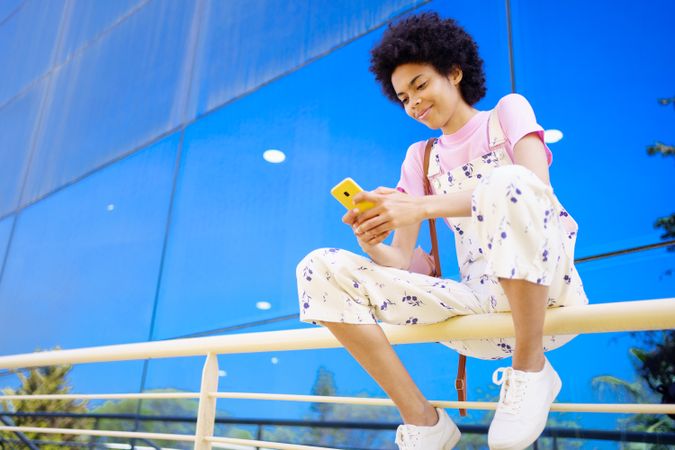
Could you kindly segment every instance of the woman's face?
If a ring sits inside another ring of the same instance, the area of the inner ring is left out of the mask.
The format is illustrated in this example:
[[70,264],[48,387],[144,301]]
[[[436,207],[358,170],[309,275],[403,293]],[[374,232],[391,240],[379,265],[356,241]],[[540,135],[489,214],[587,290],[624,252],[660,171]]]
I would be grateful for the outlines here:
[[459,83],[463,74],[457,68],[449,76],[444,76],[438,73],[432,65],[416,63],[407,63],[397,67],[392,74],[391,80],[393,87],[409,116],[433,129],[445,128],[457,109],[458,104],[463,101],[459,88]]

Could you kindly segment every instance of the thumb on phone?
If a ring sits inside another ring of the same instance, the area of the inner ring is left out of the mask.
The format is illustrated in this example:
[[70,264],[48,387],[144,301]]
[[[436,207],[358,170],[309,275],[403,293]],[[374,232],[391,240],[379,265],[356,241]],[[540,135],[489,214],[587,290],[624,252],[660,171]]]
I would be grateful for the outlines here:
[[381,186],[374,190],[375,193],[384,194],[389,194],[397,192],[400,192],[397,190],[392,188],[384,187]]

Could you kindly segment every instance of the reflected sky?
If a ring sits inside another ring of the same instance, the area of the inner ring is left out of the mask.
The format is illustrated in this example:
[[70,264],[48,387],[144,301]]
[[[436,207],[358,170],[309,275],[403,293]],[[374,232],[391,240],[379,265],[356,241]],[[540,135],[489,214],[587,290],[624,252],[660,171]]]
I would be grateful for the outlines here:
[[0,331],[0,349],[3,354],[22,353],[59,345],[63,348],[143,341],[147,339],[151,321],[165,231],[179,135],[172,135],[164,140],[22,211],[18,216],[0,286]]
[[[476,107],[486,111],[511,90],[505,2],[492,1],[489,8],[472,2],[376,2],[367,15],[351,2],[325,2],[323,14],[303,5],[275,17],[261,1],[229,10],[226,2],[124,1],[96,8],[83,1],[72,2],[56,59],[73,58],[39,82],[34,81],[48,70],[63,2],[49,2],[51,15],[35,11],[36,0],[26,0],[26,7],[0,26],[0,61],[15,61],[14,71],[0,63],[0,239],[0,255],[9,241],[9,252],[0,283],[0,355],[60,345],[67,348],[171,338],[297,313],[296,264],[315,247],[338,247],[361,253],[349,228],[339,222],[344,210],[329,194],[330,188],[347,175],[367,189],[396,184],[407,145],[439,133],[407,118],[401,109],[385,100],[367,70],[370,49],[383,29],[360,35],[411,6],[457,18],[477,40],[486,67],[488,94]],[[647,9],[628,2],[612,9],[580,1],[558,5],[512,0],[515,86],[531,103],[542,127],[563,130],[564,139],[550,146],[555,159],[550,174],[558,196],[580,225],[576,257],[658,242],[660,233],[651,226],[656,218],[671,212],[672,160],[646,156],[645,147],[655,141],[675,142],[674,111],[655,100],[672,94],[673,59],[669,57],[671,2],[662,1]],[[385,394],[344,350],[220,356],[222,390],[307,394],[321,365],[335,372],[339,395]],[[592,303],[669,297],[675,292],[674,253],[659,249],[578,265]],[[630,379],[634,373],[626,353],[635,340],[626,333],[581,336],[549,356],[566,382],[559,401],[598,402],[589,380],[606,372]],[[400,355],[428,398],[451,399],[457,355],[441,345],[398,346]],[[79,367],[71,377],[77,392],[121,392],[140,388],[142,361],[108,370],[104,364]],[[149,362],[144,388],[198,389],[201,358]],[[223,402],[223,407],[240,416],[303,417],[306,403]],[[469,398],[479,398],[499,363],[469,360]],[[449,278],[458,275],[451,231],[439,227],[444,272]],[[583,425],[613,428],[617,415],[583,415]],[[243,330],[252,331],[309,327],[292,320]],[[26,188],[21,184],[32,138],[37,144]],[[269,148],[283,151],[286,160],[272,165],[262,157]],[[46,196],[23,210],[13,211],[22,188],[24,203]],[[246,45],[233,47],[230,43],[248,29]],[[33,125],[40,104],[44,104],[42,129]],[[429,246],[425,224],[419,244]],[[44,35],[20,31],[41,27]],[[303,64],[329,49],[335,49],[309,64]],[[341,17],[333,9],[351,5]],[[23,96],[5,102],[33,83]],[[270,309],[259,310],[258,302],[269,302]]]

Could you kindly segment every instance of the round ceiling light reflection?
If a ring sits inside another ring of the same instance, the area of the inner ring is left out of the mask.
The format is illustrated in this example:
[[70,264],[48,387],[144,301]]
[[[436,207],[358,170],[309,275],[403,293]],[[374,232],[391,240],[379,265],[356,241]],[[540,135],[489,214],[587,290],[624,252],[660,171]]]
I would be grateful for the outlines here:
[[256,308],[260,309],[261,310],[267,310],[271,309],[271,303],[264,301],[260,301],[256,303]]
[[550,130],[545,130],[544,135],[544,141],[547,143],[555,143],[559,141],[563,138],[563,134],[562,131],[555,129],[548,129]]
[[270,150],[266,150],[263,154],[263,158],[268,162],[273,163],[279,163],[283,162],[286,158],[285,154],[281,151],[276,149],[268,149]]

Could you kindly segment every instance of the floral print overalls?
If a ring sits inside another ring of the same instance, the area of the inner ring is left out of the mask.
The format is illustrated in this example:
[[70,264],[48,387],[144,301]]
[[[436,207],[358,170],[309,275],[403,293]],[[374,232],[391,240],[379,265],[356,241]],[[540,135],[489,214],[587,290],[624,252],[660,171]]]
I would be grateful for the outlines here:
[[[315,323],[319,321],[361,324],[373,324],[379,321],[399,325],[415,325],[437,323],[457,315],[478,314],[509,311],[509,302],[497,278],[522,279],[549,287],[548,306],[555,307],[588,304],[582,282],[574,266],[574,249],[578,227],[576,223],[559,202],[552,189],[527,168],[513,164],[504,147],[506,141],[494,110],[489,119],[490,152],[446,172],[440,167],[436,140],[431,151],[428,176],[434,194],[447,194],[472,189],[472,217],[451,217],[445,219],[454,233],[461,280],[445,279],[376,264],[370,259],[343,249],[327,248],[314,250],[302,259],[296,268],[301,321]],[[500,359],[512,355],[515,343],[514,337],[440,342],[462,354],[483,359]],[[572,339],[574,335],[544,336],[543,343],[545,351],[557,348]]]

